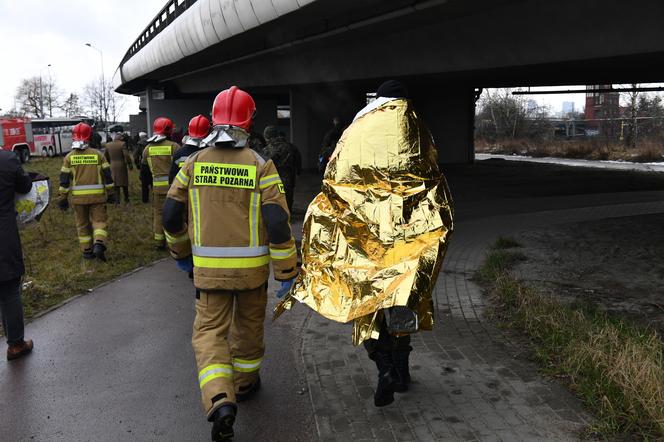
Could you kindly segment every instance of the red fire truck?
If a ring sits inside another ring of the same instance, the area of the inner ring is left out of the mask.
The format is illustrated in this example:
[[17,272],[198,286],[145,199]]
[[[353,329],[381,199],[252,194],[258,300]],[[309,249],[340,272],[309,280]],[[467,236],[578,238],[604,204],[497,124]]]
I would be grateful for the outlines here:
[[29,119],[17,118],[12,118],[8,119],[0,119],[0,148],[5,150],[14,151],[23,163],[29,161],[31,155],[36,155],[31,121]]
[[19,118],[0,119],[0,149],[15,151],[23,163],[28,162],[31,156],[52,156],[65,154],[71,150],[73,126],[83,121],[94,126],[94,120],[87,117],[73,117],[71,118],[51,118],[34,120]]

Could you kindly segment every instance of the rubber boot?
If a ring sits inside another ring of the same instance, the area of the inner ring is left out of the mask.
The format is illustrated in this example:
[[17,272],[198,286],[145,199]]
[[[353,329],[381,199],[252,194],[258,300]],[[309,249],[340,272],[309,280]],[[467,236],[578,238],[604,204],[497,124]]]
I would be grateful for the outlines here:
[[100,260],[104,262],[108,261],[107,260],[105,256],[106,247],[101,243],[98,242],[94,244],[93,251],[95,257]]
[[83,258],[87,260],[91,260],[95,259],[95,254],[94,254],[92,249],[87,249],[83,251]]
[[238,392],[236,392],[236,398],[237,402],[242,402],[252,398],[261,388],[261,381],[260,377],[257,377],[256,381],[249,385],[240,387]]
[[394,400],[394,397],[396,378],[391,354],[388,352],[377,350],[370,356],[375,362],[378,369],[378,382],[374,398],[374,404],[377,408],[391,404]]
[[399,350],[394,350],[391,352],[396,374],[395,392],[404,392],[408,390],[411,379],[409,371],[409,355],[413,348],[408,345],[407,349]]
[[234,436],[233,425],[236,417],[237,407],[232,404],[224,404],[211,415],[209,419],[213,424],[211,432],[211,440],[214,442],[220,442],[231,441]]

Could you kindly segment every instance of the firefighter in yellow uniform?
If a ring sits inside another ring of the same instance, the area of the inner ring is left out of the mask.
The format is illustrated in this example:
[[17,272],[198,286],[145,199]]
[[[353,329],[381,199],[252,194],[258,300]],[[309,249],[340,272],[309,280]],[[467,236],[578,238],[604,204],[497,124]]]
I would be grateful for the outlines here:
[[[259,373],[264,353],[263,328],[267,298],[267,281],[271,261],[275,279],[282,281],[278,296],[288,291],[297,272],[297,254],[290,226],[290,218],[282,184],[274,164],[246,146],[256,109],[252,97],[235,86],[217,95],[213,107],[213,130],[204,141],[208,147],[190,156],[181,169],[171,187],[164,208],[164,227],[169,236],[169,245],[180,269],[186,272],[193,270],[195,287],[199,290],[192,340],[198,368],[198,379],[202,394],[202,401],[208,420],[212,422],[212,441],[231,440],[238,402],[248,399],[261,387]],[[184,212],[188,211],[189,226],[183,222]]]
[[69,197],[75,213],[79,242],[85,259],[92,259],[97,258],[106,262],[107,220],[106,203],[114,200],[112,192],[114,186],[111,175],[110,166],[100,151],[91,148],[88,144],[92,136],[92,127],[85,123],[79,123],[74,127],[72,135],[73,140],[72,151],[64,158],[60,176],[60,199],[57,206],[66,211],[69,206]]
[[169,187],[169,174],[173,160],[174,153],[181,147],[170,139],[173,129],[173,123],[169,118],[161,117],[154,120],[153,129],[153,136],[148,139],[148,143],[143,151],[141,167],[142,199],[145,204],[149,201],[149,187],[152,186],[153,202],[153,229],[155,246],[159,249],[165,248],[165,237],[162,222],[162,209]]

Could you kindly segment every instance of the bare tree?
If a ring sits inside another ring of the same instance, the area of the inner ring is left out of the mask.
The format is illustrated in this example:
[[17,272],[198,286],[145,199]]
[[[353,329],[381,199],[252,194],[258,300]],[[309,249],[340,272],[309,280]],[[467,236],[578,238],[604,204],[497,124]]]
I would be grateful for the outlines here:
[[478,119],[480,120],[479,135],[491,140],[510,139],[521,137],[542,137],[552,132],[551,125],[547,120],[547,108],[529,103],[521,96],[512,95],[512,89],[505,88],[501,89],[486,89],[478,102]]
[[20,112],[27,116],[32,116],[38,118],[43,118],[47,115],[53,117],[53,110],[58,108],[58,104],[60,96],[59,88],[51,77],[46,78],[42,77],[30,77],[32,78],[23,79],[16,92],[15,98],[18,104]]
[[60,108],[64,113],[66,117],[71,117],[81,115],[83,114],[83,110],[81,106],[80,101],[78,94],[74,93],[70,93],[68,97],[62,102]]
[[124,109],[126,101],[125,97],[114,92],[114,88],[110,82],[104,82],[98,81],[87,84],[83,91],[84,106],[89,114],[104,126],[110,123],[115,123]]
[[638,101],[640,92],[636,90],[639,86],[639,84],[631,84],[632,91],[624,93],[624,99],[626,103],[628,114],[628,124],[627,133],[624,137],[625,145],[630,148],[635,148],[637,144],[638,132]]

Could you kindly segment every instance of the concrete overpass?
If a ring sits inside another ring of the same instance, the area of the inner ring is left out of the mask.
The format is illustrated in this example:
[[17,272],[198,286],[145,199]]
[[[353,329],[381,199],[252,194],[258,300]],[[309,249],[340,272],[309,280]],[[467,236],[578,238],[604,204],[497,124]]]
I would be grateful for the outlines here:
[[[337,114],[348,121],[383,79],[401,78],[407,85],[419,110],[433,131],[443,162],[468,162],[473,160],[473,129],[475,88],[526,85],[599,84],[661,81],[664,64],[664,2],[656,0],[634,0],[628,3],[616,0],[558,0],[308,0],[170,0],[130,48],[121,64],[117,92],[143,96],[148,122],[159,115],[169,115],[182,127],[193,114],[209,112],[213,96],[220,90],[234,84],[253,92],[258,104],[257,127],[260,131],[267,124],[280,123],[303,153],[306,167],[314,167],[323,134],[329,127],[331,118]],[[277,120],[277,106],[290,106],[291,120]]]

